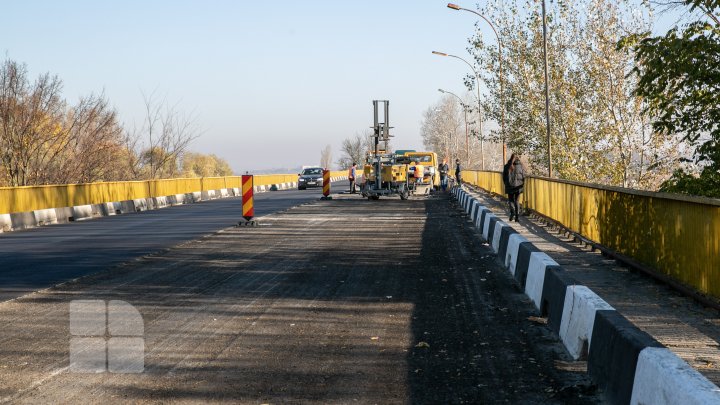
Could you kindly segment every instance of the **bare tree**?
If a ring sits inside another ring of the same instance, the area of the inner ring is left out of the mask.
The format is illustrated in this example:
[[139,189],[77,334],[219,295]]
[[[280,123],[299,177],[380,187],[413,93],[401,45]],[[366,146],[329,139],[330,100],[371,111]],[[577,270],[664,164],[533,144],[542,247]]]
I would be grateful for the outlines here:
[[353,137],[343,140],[341,148],[343,155],[336,163],[340,168],[348,168],[354,163],[361,165],[365,158],[367,152],[373,149],[373,144],[371,136],[373,131],[367,129],[364,134],[356,133]]
[[10,186],[20,186],[37,183],[42,176],[44,166],[58,156],[70,141],[65,132],[55,124],[61,120],[65,106],[60,96],[62,84],[59,79],[48,74],[40,75],[32,85],[28,80],[26,66],[7,59],[0,68],[0,161],[7,174]]
[[115,110],[109,107],[107,99],[101,94],[81,98],[77,105],[67,112],[64,127],[64,131],[70,141],[51,167],[45,178],[45,182],[59,183],[82,182],[90,182],[102,180],[120,180],[130,178],[125,170],[127,165],[127,160],[122,145],[122,129],[117,120],[117,115]]
[[326,169],[330,169],[331,164],[332,160],[332,154],[331,145],[327,144],[321,151],[320,163],[321,167],[325,168]]
[[26,66],[7,59],[0,67],[0,171],[0,180],[12,186],[37,184],[89,182],[102,179],[111,180],[124,178],[121,130],[116,117],[116,113],[109,105],[103,94],[84,97],[75,105],[69,108],[61,96],[62,83],[59,78],[45,74],[41,75],[31,84],[28,79]]
[[132,170],[137,178],[164,178],[174,176],[178,171],[180,158],[192,140],[200,136],[201,132],[198,127],[194,116],[182,113],[178,108],[177,104],[171,106],[165,99],[157,100],[154,93],[149,95],[143,94],[145,110],[145,116],[142,126],[126,133],[126,149],[135,153],[137,157]]

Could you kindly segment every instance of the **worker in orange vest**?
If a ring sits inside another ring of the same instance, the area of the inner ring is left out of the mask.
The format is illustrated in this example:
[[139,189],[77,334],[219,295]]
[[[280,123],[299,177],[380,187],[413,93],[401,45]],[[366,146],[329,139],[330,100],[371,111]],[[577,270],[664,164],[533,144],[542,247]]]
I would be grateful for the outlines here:
[[421,183],[423,181],[424,173],[424,167],[419,163],[421,162],[416,162],[415,167],[414,174],[414,178],[415,178],[417,183]]

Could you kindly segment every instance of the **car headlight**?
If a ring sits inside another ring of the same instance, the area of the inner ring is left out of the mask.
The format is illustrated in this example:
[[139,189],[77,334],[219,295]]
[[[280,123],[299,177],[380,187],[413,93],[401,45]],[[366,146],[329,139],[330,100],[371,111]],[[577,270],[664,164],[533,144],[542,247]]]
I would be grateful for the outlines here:
[[301,178],[300,177],[299,182],[304,182],[307,180],[303,178]]

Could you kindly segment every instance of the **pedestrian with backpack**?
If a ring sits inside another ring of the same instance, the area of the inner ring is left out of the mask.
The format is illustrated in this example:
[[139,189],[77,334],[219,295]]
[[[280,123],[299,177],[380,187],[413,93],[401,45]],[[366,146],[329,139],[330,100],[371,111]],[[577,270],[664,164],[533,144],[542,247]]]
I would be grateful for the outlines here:
[[513,153],[503,168],[503,180],[510,207],[510,217],[509,221],[514,221],[519,222],[520,205],[518,200],[520,195],[523,191],[525,176],[525,170],[524,166],[520,160],[519,156]]

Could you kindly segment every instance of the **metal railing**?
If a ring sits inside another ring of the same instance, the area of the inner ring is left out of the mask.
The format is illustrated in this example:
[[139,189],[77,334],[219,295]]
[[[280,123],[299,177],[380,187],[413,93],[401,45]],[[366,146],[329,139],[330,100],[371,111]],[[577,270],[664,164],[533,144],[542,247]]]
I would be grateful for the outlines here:
[[[525,206],[589,240],[597,243],[652,269],[663,275],[715,298],[720,298],[720,200],[716,199],[650,192],[615,187],[538,177],[529,177],[526,182],[522,199]],[[497,194],[504,194],[501,172],[463,171],[463,181]]]

